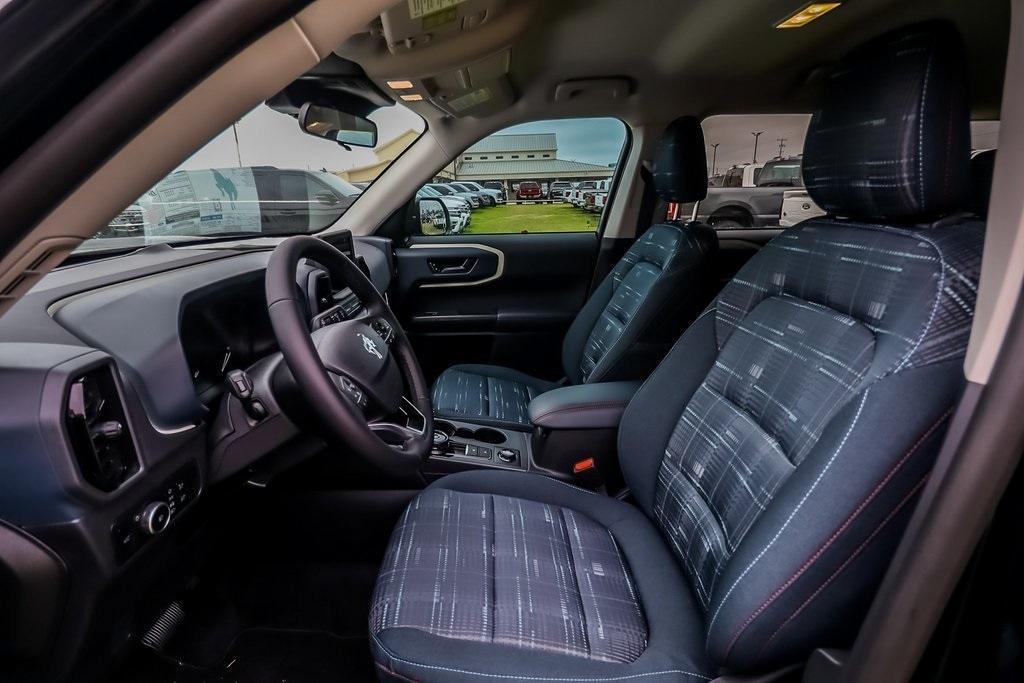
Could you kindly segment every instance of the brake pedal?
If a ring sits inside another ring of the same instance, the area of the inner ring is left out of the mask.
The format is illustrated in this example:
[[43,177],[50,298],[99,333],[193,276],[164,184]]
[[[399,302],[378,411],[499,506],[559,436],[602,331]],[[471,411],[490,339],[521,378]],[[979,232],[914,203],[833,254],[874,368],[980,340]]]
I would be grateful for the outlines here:
[[161,652],[171,639],[178,628],[184,620],[185,614],[182,604],[177,600],[169,604],[163,612],[141,638],[141,644],[157,652]]

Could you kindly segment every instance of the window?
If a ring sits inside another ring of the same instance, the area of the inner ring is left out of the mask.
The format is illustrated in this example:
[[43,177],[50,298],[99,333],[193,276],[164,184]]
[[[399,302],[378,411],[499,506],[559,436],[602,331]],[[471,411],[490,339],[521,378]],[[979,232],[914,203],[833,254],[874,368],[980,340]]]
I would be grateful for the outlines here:
[[332,141],[302,133],[294,117],[260,105],[212,140],[117,216],[104,230],[78,248],[82,251],[101,251],[164,242],[178,242],[228,236],[239,237],[319,232],[332,224],[356,201],[362,192],[391,162],[419,137],[425,127],[422,118],[400,105],[382,108],[369,116],[378,126],[378,143],[374,149],[354,147],[347,149]]
[[589,118],[531,122],[510,127],[481,140],[459,155],[457,163],[446,167],[454,176],[449,183],[466,186],[466,195],[489,195],[469,208],[466,215],[454,217],[448,233],[469,234],[498,234],[556,232],[592,232],[599,231],[616,167],[625,149],[626,127],[620,120],[607,118]]
[[[789,225],[822,212],[809,198],[804,188],[801,170],[803,147],[810,116],[806,114],[752,115],[716,116],[706,119],[702,125],[705,137],[709,179],[708,196],[697,204],[697,218],[719,229],[761,227],[776,227]],[[693,208],[692,204],[681,207],[681,215],[689,215]]]
[[[803,146],[810,119],[808,114],[785,115],[737,115],[708,117],[702,124],[705,138],[709,178],[708,196],[696,205],[696,218],[720,229],[758,227],[787,227],[824,213],[814,202],[805,188],[802,171]],[[999,121],[976,121],[971,124],[973,150],[993,149],[997,144]],[[676,215],[687,216],[692,215],[694,204],[680,206]]]

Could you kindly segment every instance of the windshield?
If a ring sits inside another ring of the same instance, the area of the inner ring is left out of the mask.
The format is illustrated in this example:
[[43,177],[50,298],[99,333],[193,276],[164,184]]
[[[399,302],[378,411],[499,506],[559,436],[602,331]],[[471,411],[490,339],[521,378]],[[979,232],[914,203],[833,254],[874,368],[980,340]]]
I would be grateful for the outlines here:
[[259,237],[320,232],[337,221],[377,176],[423,132],[425,126],[421,117],[399,105],[379,109],[368,117],[378,126],[378,144],[375,148],[344,147],[335,142],[302,133],[295,118],[260,105],[211,141],[135,201],[94,237],[84,242],[77,251],[108,251],[161,243],[181,243],[220,237]]
[[429,185],[429,187],[433,189],[442,195],[446,196],[454,194],[454,192],[451,188],[444,185]]
[[803,187],[801,172],[801,163],[800,159],[790,160],[771,161],[765,164],[761,170],[757,180],[757,186],[761,187],[772,186]]

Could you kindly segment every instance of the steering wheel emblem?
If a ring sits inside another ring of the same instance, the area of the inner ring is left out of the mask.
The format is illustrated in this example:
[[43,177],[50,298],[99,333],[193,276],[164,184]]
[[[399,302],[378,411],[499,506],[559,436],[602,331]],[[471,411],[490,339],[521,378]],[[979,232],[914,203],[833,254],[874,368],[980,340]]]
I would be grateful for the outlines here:
[[357,334],[362,340],[364,349],[371,355],[375,356],[379,359],[383,359],[383,355],[378,349],[374,341],[362,333]]

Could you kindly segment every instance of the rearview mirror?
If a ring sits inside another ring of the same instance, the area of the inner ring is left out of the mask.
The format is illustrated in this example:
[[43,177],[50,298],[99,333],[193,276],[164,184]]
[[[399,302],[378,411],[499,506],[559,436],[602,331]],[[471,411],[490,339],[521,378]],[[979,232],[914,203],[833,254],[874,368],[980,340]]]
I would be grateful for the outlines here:
[[335,141],[339,144],[373,148],[377,143],[377,126],[373,121],[335,109],[306,102],[301,109],[298,117],[300,128],[307,134]]
[[446,206],[438,198],[419,199],[419,211],[420,233],[424,235],[442,235],[449,234],[452,230],[452,222]]

